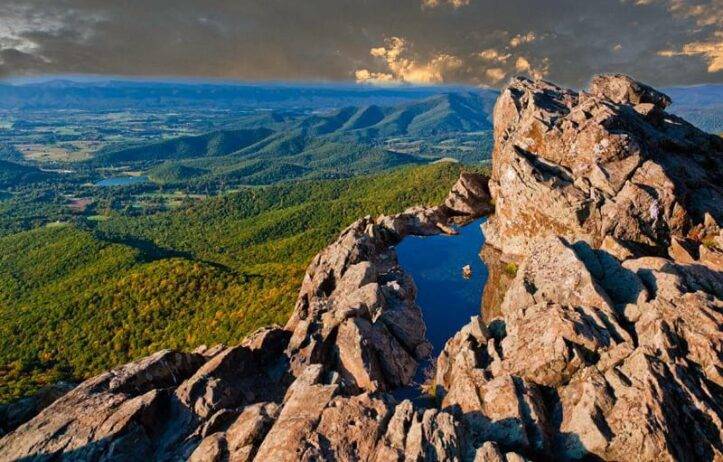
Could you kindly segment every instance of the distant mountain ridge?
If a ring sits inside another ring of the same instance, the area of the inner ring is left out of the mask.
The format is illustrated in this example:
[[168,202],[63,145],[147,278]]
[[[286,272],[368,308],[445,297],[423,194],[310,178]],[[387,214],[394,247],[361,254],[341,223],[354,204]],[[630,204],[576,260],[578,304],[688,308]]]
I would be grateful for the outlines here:
[[94,162],[123,162],[153,160],[168,160],[199,157],[212,157],[226,155],[258,142],[272,134],[272,130],[264,128],[256,129],[222,130],[196,136],[185,136],[159,142],[150,143],[118,150],[107,149],[100,152],[94,157]]
[[[487,95],[468,92],[435,95],[425,99],[389,106],[377,105],[349,106],[331,111],[300,114],[278,111],[242,118],[238,125],[197,136],[186,136],[164,141],[126,147],[109,147],[98,153],[89,163],[115,165],[138,161],[155,162],[167,161],[151,170],[150,175],[156,181],[177,182],[200,177],[220,177],[242,181],[246,184],[264,184],[283,180],[303,178],[333,178],[380,170],[407,164],[417,164],[435,160],[414,153],[398,152],[383,143],[397,137],[424,138],[489,131],[493,99]],[[482,159],[488,153],[481,150],[476,155]]]
[[710,133],[718,134],[723,133],[723,84],[716,85],[703,85],[684,87],[667,88],[663,91],[672,98],[673,102],[669,109],[669,111],[687,120],[694,125],[701,129]]
[[215,83],[128,81],[99,81],[81,82],[60,79],[51,81],[14,85],[0,83],[0,109],[50,109],[117,110],[131,108],[155,108],[168,106],[185,107],[203,107],[207,106],[224,107],[269,108],[273,109],[303,107],[339,107],[339,105],[390,104],[423,99],[441,93],[463,91],[475,91],[497,95],[496,90],[457,86],[421,87],[410,86],[390,87],[379,87],[351,84],[257,83]]

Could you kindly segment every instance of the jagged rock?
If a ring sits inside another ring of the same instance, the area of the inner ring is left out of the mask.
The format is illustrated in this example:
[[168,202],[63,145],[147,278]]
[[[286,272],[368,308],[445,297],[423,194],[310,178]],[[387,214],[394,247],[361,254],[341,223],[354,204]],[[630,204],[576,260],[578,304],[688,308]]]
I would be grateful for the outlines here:
[[263,329],[254,334],[241,345],[229,348],[213,357],[197,370],[195,374],[178,387],[175,394],[181,404],[190,409],[199,418],[207,418],[220,409],[238,407],[248,404],[264,401],[272,401],[283,396],[286,387],[284,383],[287,366],[283,352],[289,339],[288,332],[278,328]]
[[484,286],[481,304],[482,315],[485,323],[490,324],[497,318],[501,317],[501,306],[505,295],[516,274],[517,266],[514,262],[504,261],[502,253],[493,247],[485,245],[480,253],[480,257],[485,264],[488,275]]
[[379,439],[374,462],[396,461],[400,461],[404,460],[406,442],[409,429],[415,412],[412,403],[408,400],[406,400],[395,407],[394,412],[387,425],[386,433]]
[[297,374],[310,364],[321,363],[341,375],[341,387],[348,392],[389,390],[408,384],[414,376],[419,360],[428,356],[431,351],[420,309],[415,303],[416,289],[413,282],[398,265],[394,245],[408,234],[426,235],[452,231],[447,226],[451,216],[476,217],[490,209],[485,176],[464,173],[442,207],[413,207],[400,214],[375,218],[366,217],[354,223],[342,232],[338,240],[315,257],[307,270],[295,308],[285,328],[293,333],[287,352],[291,360],[291,369]]
[[372,460],[377,442],[391,414],[393,406],[390,402],[365,393],[354,397],[335,397],[324,410],[312,436],[307,440],[311,447],[304,453],[303,460]]
[[622,75],[594,77],[589,93],[578,93],[543,82],[515,78],[495,107],[495,150],[490,192],[496,201],[496,214],[485,228],[488,241],[509,255],[482,253],[502,264],[490,268],[492,288],[483,296],[492,308],[460,329],[447,343],[438,358],[431,388],[436,406],[423,407],[406,400],[398,404],[386,391],[408,384],[430,349],[413,281],[397,263],[394,247],[405,235],[452,232],[449,221],[490,211],[484,176],[463,175],[443,206],[410,208],[402,214],[357,220],[309,264],[295,309],[285,328],[262,328],[236,346],[203,347],[190,354],[163,351],[84,382],[0,440],[0,459],[107,460],[271,460],[410,461],[639,460],[723,460],[723,333],[723,276],[721,272],[721,142],[663,111],[671,101],[665,95]]
[[315,379],[309,380],[303,374],[292,386],[287,393],[280,413],[258,450],[256,460],[262,461],[269,460],[302,460],[302,456],[309,448],[309,440],[318,424],[324,411],[338,390],[338,385],[325,385],[318,382],[318,371],[322,368],[315,366],[309,366],[312,372],[306,372],[306,376],[313,375]]
[[497,444],[493,442],[488,441],[483,444],[480,448],[478,448],[475,454],[474,462],[505,462],[505,456],[500,450]]
[[639,345],[649,347],[671,363],[675,363],[682,359],[694,362],[711,382],[723,388],[723,376],[721,369],[721,359],[723,355],[723,334],[720,327],[723,323],[723,278],[720,273],[698,266],[677,265],[665,259],[647,257],[636,260],[631,260],[624,263],[625,268],[635,272],[651,290],[653,295],[651,299],[638,305],[639,317],[634,321]]
[[459,179],[450,192],[444,203],[444,207],[450,211],[453,215],[463,215],[476,217],[486,215],[492,212],[493,208],[490,199],[488,184],[489,179],[483,175],[474,173],[466,172],[461,174]]
[[230,461],[239,462],[251,461],[269,429],[278,415],[278,405],[274,403],[260,403],[246,407],[233,424],[231,424],[225,434]]
[[215,433],[205,438],[204,438],[188,459],[188,462],[220,462],[228,457],[227,443],[222,433]]
[[32,418],[45,408],[74,388],[74,385],[66,382],[60,382],[42,388],[34,395],[12,403],[0,405],[0,436],[6,434]]
[[58,453],[70,458],[90,460],[117,457],[123,454],[134,454],[138,457],[151,458],[153,453],[153,437],[164,423],[159,421],[167,404],[168,395],[163,389],[175,386],[195,372],[203,361],[201,355],[180,353],[164,350],[151,356],[88,380],[50,405],[34,418],[0,440],[0,460],[13,460],[36,455],[51,456]]
[[[492,176],[488,185],[495,204],[495,214],[486,225],[487,242],[509,254],[524,255],[536,237],[554,234],[562,236],[573,242],[583,239],[598,248],[608,235],[643,251],[650,249],[664,255],[673,236],[684,237],[704,220],[705,212],[718,224],[723,217],[723,139],[706,134],[680,119],[663,111],[670,101],[667,96],[624,76],[609,75],[594,78],[589,93],[566,90],[546,82],[517,78],[503,91],[495,107],[495,141]],[[635,110],[646,103],[655,106],[655,113]]]
[[[575,250],[556,236],[539,242],[520,268],[502,304],[507,336],[501,342],[504,370],[542,385],[557,386],[569,379],[577,370],[594,362],[599,354],[617,344],[631,340],[630,336],[620,324],[611,299],[595,279]],[[633,287],[643,291],[642,284],[638,283]]]
[[628,76],[621,74],[606,74],[593,77],[590,84],[590,93],[597,96],[607,99],[617,104],[625,104],[634,106],[642,104],[651,104],[660,109],[664,109],[672,103],[670,97],[656,90],[651,87],[636,81]]
[[576,459],[592,455],[608,460],[713,460],[721,457],[720,439],[721,433],[720,407],[693,370],[685,364],[669,365],[656,358],[653,350],[641,347],[613,367],[602,370],[591,368],[559,391],[559,407],[562,418],[558,440],[560,450],[566,457]]

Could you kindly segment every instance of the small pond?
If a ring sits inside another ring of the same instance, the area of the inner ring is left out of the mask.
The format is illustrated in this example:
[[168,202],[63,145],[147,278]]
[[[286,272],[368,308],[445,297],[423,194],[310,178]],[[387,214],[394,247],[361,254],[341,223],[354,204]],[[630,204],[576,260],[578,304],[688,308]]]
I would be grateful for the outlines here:
[[[469,322],[471,316],[479,315],[483,290],[488,276],[487,268],[479,255],[484,239],[480,226],[487,218],[483,218],[474,221],[465,226],[458,228],[459,234],[455,236],[441,235],[424,237],[418,236],[407,236],[396,248],[399,263],[407,273],[411,275],[417,287],[417,303],[422,310],[427,330],[427,336],[433,347],[433,361],[435,361],[448,339]],[[398,398],[410,398],[418,394],[416,387],[411,388],[407,387],[394,393]],[[428,363],[422,363],[418,370],[416,381],[421,382]],[[464,277],[462,268],[466,265],[470,265],[472,273],[469,279]]]
[[124,186],[140,184],[148,182],[149,178],[146,176],[121,176],[117,177],[113,177],[104,179],[95,183],[95,186],[105,187],[120,186]]

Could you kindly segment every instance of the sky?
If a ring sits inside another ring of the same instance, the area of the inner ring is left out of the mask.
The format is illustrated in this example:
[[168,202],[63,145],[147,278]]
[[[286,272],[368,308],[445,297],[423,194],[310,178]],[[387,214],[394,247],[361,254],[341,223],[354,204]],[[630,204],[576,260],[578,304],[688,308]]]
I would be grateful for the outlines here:
[[654,85],[685,85],[723,81],[723,0],[243,0],[0,0],[0,77],[75,74],[122,76],[215,78],[239,80],[348,81],[382,85],[407,84],[463,84],[499,86],[518,73],[576,87],[584,86],[594,73],[623,72]]

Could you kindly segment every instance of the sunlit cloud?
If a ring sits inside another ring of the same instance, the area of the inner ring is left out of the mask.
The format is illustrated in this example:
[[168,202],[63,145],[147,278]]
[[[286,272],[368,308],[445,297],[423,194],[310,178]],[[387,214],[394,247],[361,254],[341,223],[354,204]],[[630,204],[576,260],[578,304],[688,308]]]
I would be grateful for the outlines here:
[[500,68],[488,68],[485,72],[486,77],[490,80],[492,84],[498,83],[504,79],[507,75],[504,69]]
[[387,71],[377,72],[362,69],[355,71],[356,82],[367,83],[387,83],[394,82],[420,84],[432,84],[443,83],[447,72],[459,69],[463,63],[461,59],[455,56],[444,53],[437,54],[426,61],[422,61],[412,55],[409,51],[409,44],[405,39],[398,37],[392,37],[385,42],[385,46],[372,48],[370,52],[371,56],[382,60],[387,67]]
[[493,48],[488,48],[478,53],[478,56],[483,59],[490,61],[494,61],[504,63],[510,58],[511,54],[507,53],[503,54]]
[[379,85],[386,85],[399,83],[392,74],[380,72],[372,72],[366,69],[362,69],[355,71],[355,78],[358,83],[363,83]]
[[680,50],[662,50],[658,52],[659,56],[669,57],[682,56],[703,56],[707,59],[708,65],[708,73],[715,73],[723,70],[723,32],[718,31],[714,34],[714,38],[710,41],[702,42],[693,42],[685,44]]
[[435,8],[444,5],[449,5],[454,8],[458,8],[469,5],[470,0],[422,0],[422,8]]
[[[633,4],[637,6],[641,6],[664,5],[672,15],[684,18],[694,18],[697,26],[702,27],[711,26],[715,25],[719,26],[723,25],[723,2],[716,0],[706,2],[687,0],[632,0]],[[629,3],[631,0],[621,0],[622,3]]]
[[219,77],[246,80],[353,80],[378,84],[421,83],[467,83],[475,85],[497,85],[518,72],[582,88],[594,72],[626,72],[655,85],[693,84],[720,81],[721,63],[720,34],[723,29],[723,0],[626,0],[571,2],[564,0],[501,2],[490,0],[435,0],[346,2],[338,9],[338,0],[318,0],[271,2],[263,0],[200,2],[196,0],[154,0],[146,2],[110,2],[106,0],[0,0],[0,76],[52,73],[84,73],[115,75]]
[[525,34],[519,34],[515,36],[511,39],[509,43],[510,47],[515,48],[521,45],[526,43],[530,43],[536,40],[538,35],[531,31]]

